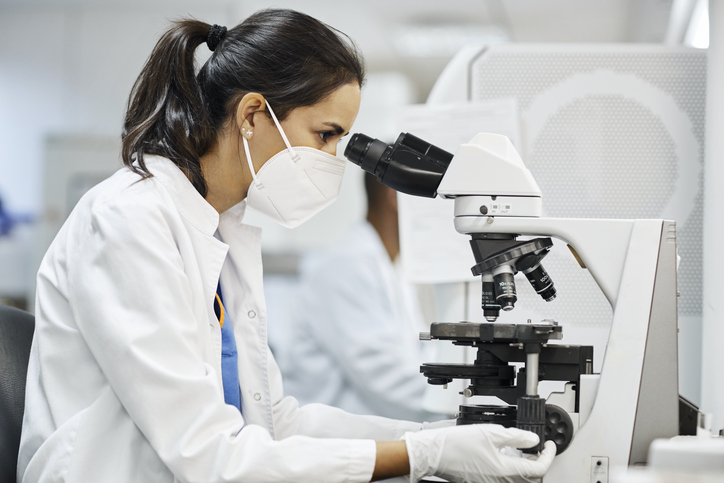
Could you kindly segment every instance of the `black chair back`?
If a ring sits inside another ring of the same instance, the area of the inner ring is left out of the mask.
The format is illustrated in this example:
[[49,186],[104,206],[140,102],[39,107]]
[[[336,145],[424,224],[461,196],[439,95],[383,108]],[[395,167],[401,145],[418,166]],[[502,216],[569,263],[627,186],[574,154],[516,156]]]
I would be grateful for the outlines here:
[[0,482],[15,482],[18,453],[24,407],[25,386],[30,350],[34,329],[34,315],[15,308],[0,305]]

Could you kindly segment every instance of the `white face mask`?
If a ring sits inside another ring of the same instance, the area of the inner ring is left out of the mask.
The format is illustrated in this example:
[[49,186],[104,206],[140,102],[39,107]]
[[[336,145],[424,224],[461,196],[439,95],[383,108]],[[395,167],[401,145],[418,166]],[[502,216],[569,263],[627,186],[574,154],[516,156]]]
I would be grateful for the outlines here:
[[284,227],[291,228],[297,227],[328,206],[337,199],[347,161],[310,147],[298,147],[292,148],[284,132],[273,111],[267,101],[267,106],[287,148],[271,158],[255,173],[249,150],[247,139],[242,136],[246,156],[253,179],[247,194],[247,205],[252,209],[272,219]]

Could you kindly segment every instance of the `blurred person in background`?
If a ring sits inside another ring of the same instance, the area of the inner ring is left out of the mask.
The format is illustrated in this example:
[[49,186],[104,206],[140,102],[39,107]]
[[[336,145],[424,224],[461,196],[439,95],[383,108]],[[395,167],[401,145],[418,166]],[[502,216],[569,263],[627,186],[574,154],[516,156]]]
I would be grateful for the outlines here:
[[402,280],[399,263],[400,248],[398,224],[397,192],[379,183],[372,174],[365,173],[364,184],[367,197],[367,218],[352,228],[342,239],[327,250],[309,255],[301,264],[300,287],[291,315],[289,352],[280,357],[286,392],[304,403],[318,402],[332,405],[356,414],[372,414],[393,418],[421,421],[441,418],[445,416],[431,413],[422,408],[427,382],[420,372],[420,365],[430,359],[425,348],[432,347],[419,342],[419,332],[426,330],[415,287]]

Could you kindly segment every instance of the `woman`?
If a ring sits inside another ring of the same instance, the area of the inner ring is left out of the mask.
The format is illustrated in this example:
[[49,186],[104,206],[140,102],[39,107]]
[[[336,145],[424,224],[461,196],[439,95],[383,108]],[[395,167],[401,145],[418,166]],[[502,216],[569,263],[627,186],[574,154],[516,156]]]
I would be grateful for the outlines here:
[[[423,424],[356,416],[322,405],[299,407],[294,399],[283,397],[279,371],[267,347],[259,230],[241,223],[247,205],[293,228],[336,199],[345,162],[335,157],[337,141],[348,132],[357,114],[364,71],[357,52],[332,29],[304,14],[283,10],[260,11],[232,30],[192,20],[178,22],[160,39],[132,90],[126,115],[122,153],[125,168],[90,191],[77,205],[44,258],[38,276],[36,328],[28,377],[18,480],[25,482],[366,481],[411,473],[413,479],[435,474],[468,481],[488,481],[489,475],[542,475],[556,451],[549,446],[537,461],[501,455],[499,446],[529,447],[538,441],[532,433],[498,427],[447,427],[422,431]],[[205,42],[214,54],[195,75],[194,50]]]

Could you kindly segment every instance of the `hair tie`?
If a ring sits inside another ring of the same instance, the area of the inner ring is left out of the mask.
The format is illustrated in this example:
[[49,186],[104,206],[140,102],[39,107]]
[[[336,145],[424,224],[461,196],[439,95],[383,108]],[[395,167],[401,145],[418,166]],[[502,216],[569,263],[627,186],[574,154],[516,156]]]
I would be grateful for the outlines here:
[[206,43],[210,51],[214,51],[227,32],[227,28],[216,24],[211,26],[207,35]]

